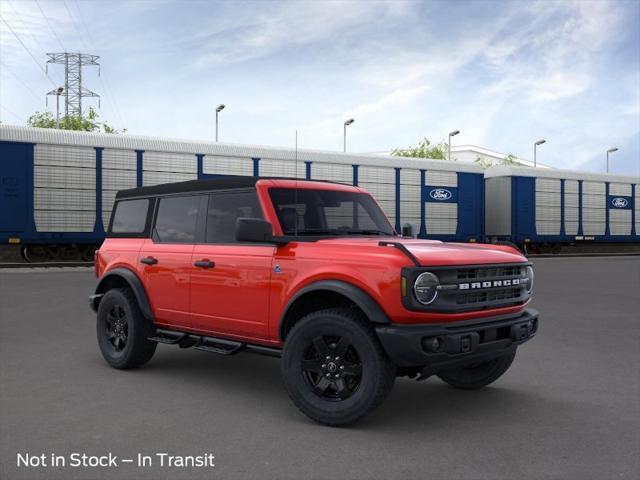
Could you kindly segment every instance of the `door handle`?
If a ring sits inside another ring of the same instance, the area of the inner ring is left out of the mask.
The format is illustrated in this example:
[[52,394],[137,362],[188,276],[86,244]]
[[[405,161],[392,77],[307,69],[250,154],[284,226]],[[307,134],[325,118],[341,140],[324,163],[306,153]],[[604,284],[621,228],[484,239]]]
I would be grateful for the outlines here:
[[202,260],[194,262],[194,266],[202,268],[213,268],[215,267],[215,263],[209,260],[205,260]]
[[142,263],[148,265],[154,265],[158,263],[158,261],[156,258],[149,256],[144,258],[143,258],[139,261]]

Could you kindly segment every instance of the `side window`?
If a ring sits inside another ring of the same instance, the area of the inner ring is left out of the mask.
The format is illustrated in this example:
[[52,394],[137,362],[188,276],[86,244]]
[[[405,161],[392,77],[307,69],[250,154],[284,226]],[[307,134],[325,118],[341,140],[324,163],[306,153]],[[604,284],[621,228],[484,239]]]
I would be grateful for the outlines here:
[[196,231],[196,225],[200,201],[201,196],[194,195],[190,196],[160,198],[154,231],[154,239],[162,243],[189,243],[195,241]]
[[112,221],[111,232],[116,233],[126,233],[139,234],[144,233],[149,205],[149,199],[140,199],[138,200],[122,200],[117,202],[114,208]]
[[234,192],[223,192],[211,194],[209,200],[206,228],[206,243],[235,243],[235,226],[237,218],[241,217],[256,218],[264,218],[261,208],[255,191],[238,191]]

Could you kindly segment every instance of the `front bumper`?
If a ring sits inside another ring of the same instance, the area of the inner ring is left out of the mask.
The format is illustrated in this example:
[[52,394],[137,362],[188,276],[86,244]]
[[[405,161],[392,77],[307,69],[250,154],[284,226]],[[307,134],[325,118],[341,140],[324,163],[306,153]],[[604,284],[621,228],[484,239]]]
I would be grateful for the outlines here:
[[534,337],[538,329],[538,312],[532,308],[519,313],[468,321],[433,325],[386,325],[377,327],[376,332],[388,356],[398,367],[426,367],[426,373],[433,373],[489,360],[510,353],[519,345]]

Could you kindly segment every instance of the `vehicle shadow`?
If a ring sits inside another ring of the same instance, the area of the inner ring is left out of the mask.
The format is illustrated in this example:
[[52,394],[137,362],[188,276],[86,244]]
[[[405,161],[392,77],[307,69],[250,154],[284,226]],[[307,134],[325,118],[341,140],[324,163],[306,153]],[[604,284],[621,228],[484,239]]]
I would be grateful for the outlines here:
[[[470,424],[477,422],[520,422],[523,414],[530,418],[542,417],[551,407],[559,414],[571,407],[553,399],[546,398],[528,389],[523,389],[522,384],[509,382],[510,371],[493,385],[474,391],[465,391],[453,388],[434,377],[422,382],[399,377],[393,390],[383,405],[370,415],[353,425],[349,429],[404,433],[445,428],[455,423]],[[164,381],[179,378],[183,385],[193,383],[194,388],[215,391],[224,391],[226,395],[239,400],[248,397],[259,398],[263,414],[270,412],[278,421],[285,420],[317,425],[297,412],[294,406],[290,403],[281,380],[278,359],[252,354],[243,354],[227,358],[196,351],[181,351],[164,347],[144,369],[144,375],[160,378]]]

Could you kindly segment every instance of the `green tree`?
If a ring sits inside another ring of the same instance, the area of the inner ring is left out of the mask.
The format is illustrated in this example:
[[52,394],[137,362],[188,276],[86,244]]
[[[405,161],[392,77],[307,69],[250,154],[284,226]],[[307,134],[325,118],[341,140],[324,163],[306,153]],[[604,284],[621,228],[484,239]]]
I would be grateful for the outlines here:
[[[60,118],[60,129],[69,130],[93,132],[116,133],[126,133],[126,128],[119,131],[111,126],[106,122],[100,122],[98,113],[92,108],[90,108],[86,116],[64,116]],[[28,118],[27,123],[28,126],[40,128],[56,128],[56,120],[51,112],[36,112]]]
[[510,153],[501,159],[497,162],[478,156],[475,161],[475,162],[483,168],[488,168],[494,165],[520,166],[524,166],[521,162],[517,161],[517,157]]
[[411,146],[407,148],[398,148],[392,151],[392,155],[404,157],[421,158],[425,158],[441,160],[448,160],[448,144],[442,140],[439,144],[434,144],[426,137],[419,142],[417,146]]

